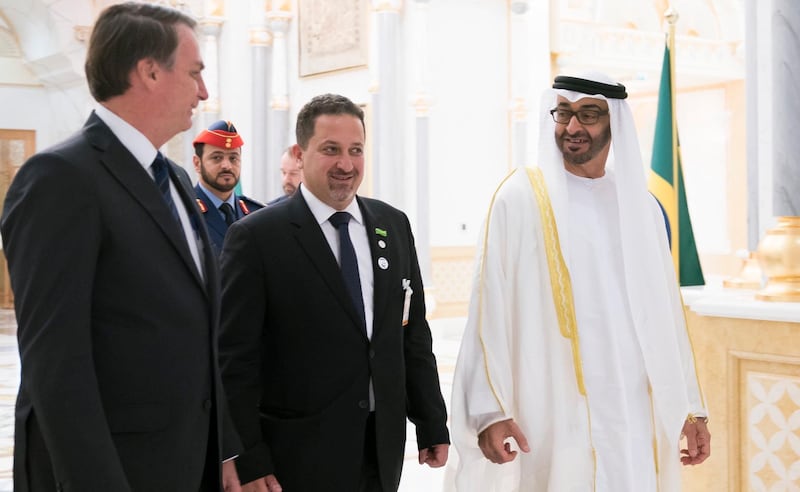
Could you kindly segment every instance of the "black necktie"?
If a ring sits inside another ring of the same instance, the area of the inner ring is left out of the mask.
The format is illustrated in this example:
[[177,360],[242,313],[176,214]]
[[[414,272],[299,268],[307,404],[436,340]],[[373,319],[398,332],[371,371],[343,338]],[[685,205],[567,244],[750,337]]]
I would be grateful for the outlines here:
[[235,217],[233,207],[229,203],[225,202],[220,205],[219,210],[223,213],[225,222],[228,226],[232,225],[235,220]]
[[336,212],[328,220],[338,231],[340,247],[340,266],[345,285],[362,322],[362,327],[366,328],[365,314],[356,254],[350,237],[348,227],[351,216],[348,212]]
[[170,179],[168,169],[168,165],[162,154],[158,152],[156,157],[151,166],[153,170],[155,183],[156,183],[165,201],[173,216],[183,231],[183,228],[175,203],[172,198],[170,187]]

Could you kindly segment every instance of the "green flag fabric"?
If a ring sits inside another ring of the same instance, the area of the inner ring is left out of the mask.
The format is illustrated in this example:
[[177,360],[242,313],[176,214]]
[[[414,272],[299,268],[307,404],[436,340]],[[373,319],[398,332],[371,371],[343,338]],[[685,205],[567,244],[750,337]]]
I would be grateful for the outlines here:
[[[658,101],[657,116],[648,185],[650,192],[655,196],[662,208],[667,224],[667,231],[679,281],[681,286],[696,286],[705,284],[704,278],[698,255],[687,205],[680,155],[680,148],[677,137],[673,145],[673,122],[672,86],[669,47],[665,47]],[[677,179],[674,169],[677,164]],[[677,180],[677,190],[675,186]]]

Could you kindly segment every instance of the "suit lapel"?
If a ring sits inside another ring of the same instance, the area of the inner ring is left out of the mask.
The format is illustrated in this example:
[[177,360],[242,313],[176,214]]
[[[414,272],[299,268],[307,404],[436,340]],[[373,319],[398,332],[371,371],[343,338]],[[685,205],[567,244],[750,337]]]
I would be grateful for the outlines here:
[[[196,238],[198,241],[199,257],[204,270],[207,274],[212,270],[211,265],[216,266],[216,255],[211,244],[205,224],[205,221],[200,213],[191,184],[185,171],[172,161],[168,159],[170,175],[183,202]],[[202,283],[202,279],[195,267],[194,271],[199,274],[195,278]],[[190,253],[189,258],[194,266],[194,261]],[[208,284],[208,274],[206,279]]]
[[300,193],[295,193],[289,200],[288,204],[290,221],[295,227],[294,232],[296,240],[331,290],[334,295],[354,322],[354,326],[366,337],[361,318],[356,311],[352,301],[348,294],[342,277],[340,268],[317,221]]
[[99,151],[99,160],[101,164],[151,217],[201,284],[203,285],[181,228],[176,223],[173,216],[151,177],[134,157],[119,141],[99,118],[93,112],[83,129],[89,143]]

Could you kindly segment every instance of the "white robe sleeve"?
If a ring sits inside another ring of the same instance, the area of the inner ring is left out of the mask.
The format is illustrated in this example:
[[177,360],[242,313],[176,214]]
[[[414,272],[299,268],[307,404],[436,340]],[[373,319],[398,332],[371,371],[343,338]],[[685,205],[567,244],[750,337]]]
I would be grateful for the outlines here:
[[[538,490],[559,491],[586,490],[592,479],[593,462],[590,443],[586,399],[579,393],[572,342],[560,329],[545,249],[545,238],[538,202],[526,171],[519,168],[502,183],[495,195],[479,240],[468,318],[455,371],[451,412],[451,426],[457,466],[456,487],[459,492],[506,492],[512,490]],[[513,461],[500,465],[489,462],[478,447],[478,433],[490,424],[503,419],[514,419],[531,445],[531,452],[519,454]]]
[[[687,415],[691,413],[696,416],[708,417],[708,413],[699,383],[697,375],[693,348],[687,330],[684,307],[675,273],[675,269],[669,247],[669,239],[666,233],[666,227],[663,225],[663,246],[660,251],[667,279],[676,279],[671,284],[669,290],[669,302],[675,317],[676,340],[681,360],[681,366],[678,370],[682,371],[689,404]],[[654,198],[652,210],[655,223],[664,224],[664,216],[656,200]]]
[[504,381],[512,371],[509,365],[510,353],[501,350],[510,343],[510,335],[506,320],[507,311],[504,306],[510,293],[501,288],[505,282],[506,258],[505,250],[507,219],[503,213],[504,203],[496,203],[492,210],[488,222],[484,224],[481,236],[482,243],[478,247],[468,318],[458,360],[458,378],[463,387],[463,402],[468,424],[476,435],[492,423],[507,418],[511,418],[509,405],[514,395],[509,393],[510,382]]
[[[513,281],[520,252],[518,236],[512,232],[522,226],[519,200],[514,198],[520,187],[513,184],[498,189],[479,236],[468,316],[456,367],[454,381],[451,422],[453,439],[458,455],[457,491],[480,491],[503,490],[504,475],[515,475],[518,462],[495,466],[485,458],[478,447],[478,434],[492,423],[514,417],[514,372],[512,368],[514,333],[510,304],[516,302]],[[517,171],[521,176],[511,176],[505,181],[515,181],[525,186],[523,193],[530,193],[524,171]]]

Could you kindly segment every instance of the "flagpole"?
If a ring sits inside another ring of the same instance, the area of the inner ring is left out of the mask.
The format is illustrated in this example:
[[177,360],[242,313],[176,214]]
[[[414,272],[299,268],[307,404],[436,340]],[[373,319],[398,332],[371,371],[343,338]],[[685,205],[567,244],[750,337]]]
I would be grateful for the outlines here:
[[670,87],[671,120],[672,134],[672,181],[674,193],[675,213],[674,217],[676,222],[672,228],[672,253],[676,274],[680,283],[680,199],[679,163],[678,144],[676,102],[675,73],[675,26],[679,17],[677,12],[671,5],[664,14],[669,24],[668,33],[668,42],[670,71],[669,75]]

